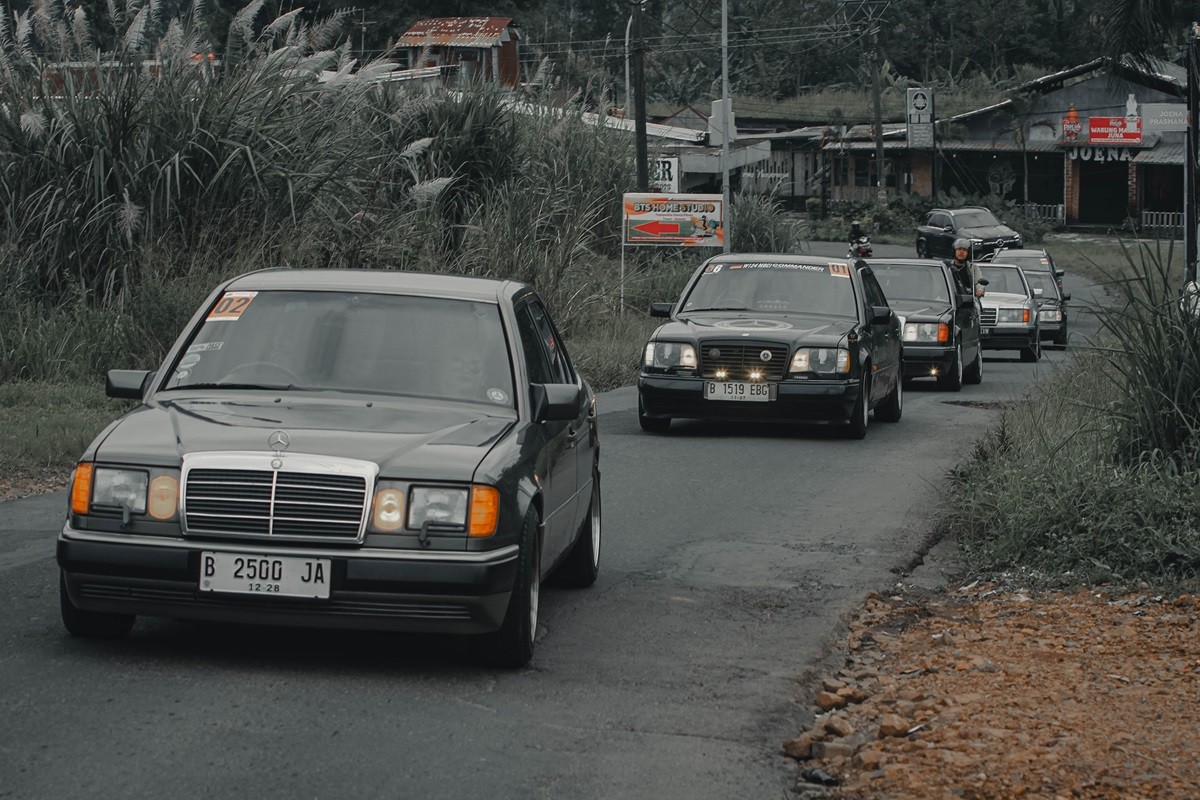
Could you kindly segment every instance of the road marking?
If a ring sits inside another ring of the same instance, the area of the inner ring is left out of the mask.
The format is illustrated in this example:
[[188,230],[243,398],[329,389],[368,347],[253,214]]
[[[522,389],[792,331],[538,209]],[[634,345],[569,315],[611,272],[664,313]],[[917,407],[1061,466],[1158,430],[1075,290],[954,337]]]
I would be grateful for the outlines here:
[[56,542],[52,539],[31,542],[14,550],[0,554],[0,572],[28,565],[54,556]]

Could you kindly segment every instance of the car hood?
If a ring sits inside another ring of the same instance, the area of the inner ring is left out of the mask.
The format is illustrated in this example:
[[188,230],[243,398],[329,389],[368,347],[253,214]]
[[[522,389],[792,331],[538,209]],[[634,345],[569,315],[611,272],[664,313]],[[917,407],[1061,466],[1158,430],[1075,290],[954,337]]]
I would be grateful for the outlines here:
[[948,303],[937,301],[905,300],[889,301],[890,307],[900,316],[906,320],[925,319],[939,319],[951,311]]
[[286,432],[290,440],[286,453],[358,458],[379,464],[381,477],[457,480],[470,480],[484,455],[516,422],[515,412],[497,415],[489,408],[450,402],[343,399],[283,396],[279,402],[266,395],[257,397],[185,397],[155,400],[130,412],[113,427],[96,449],[96,461],[177,467],[186,453],[228,451],[271,453],[267,440],[276,429]]
[[991,239],[1003,237],[1008,238],[1016,236],[1016,231],[1005,225],[992,226],[966,227],[959,229],[958,234],[964,236],[971,238]]
[[747,339],[758,342],[767,341],[787,344],[798,343],[832,346],[837,344],[857,326],[854,320],[802,315],[746,313],[686,314],[662,325],[655,333],[655,340],[678,340],[703,342],[713,340]]
[[1021,294],[1004,293],[994,292],[986,292],[984,297],[981,300],[981,305],[986,307],[1013,306],[1018,306],[1023,304],[1029,300],[1028,296]]

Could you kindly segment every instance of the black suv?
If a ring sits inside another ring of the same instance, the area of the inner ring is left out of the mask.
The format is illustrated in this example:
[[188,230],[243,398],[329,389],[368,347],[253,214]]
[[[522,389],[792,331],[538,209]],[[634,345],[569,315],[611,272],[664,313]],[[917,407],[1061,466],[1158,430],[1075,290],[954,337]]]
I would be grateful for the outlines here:
[[1022,248],[1022,236],[997,219],[991,211],[983,207],[965,207],[957,209],[934,209],[927,213],[916,231],[916,252],[919,257],[953,258],[953,242],[960,237],[969,240],[972,246],[972,257],[977,259],[998,249],[1005,248]]

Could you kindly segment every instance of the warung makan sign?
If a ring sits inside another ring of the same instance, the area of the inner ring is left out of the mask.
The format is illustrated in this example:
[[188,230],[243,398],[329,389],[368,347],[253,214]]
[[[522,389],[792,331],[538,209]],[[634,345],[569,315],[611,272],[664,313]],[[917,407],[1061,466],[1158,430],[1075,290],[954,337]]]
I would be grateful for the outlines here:
[[725,232],[722,196],[718,194],[685,194],[630,193],[623,195],[623,244],[637,246],[670,246],[723,247]]
[[1088,143],[1095,145],[1139,145],[1142,141],[1141,117],[1090,117],[1088,121]]

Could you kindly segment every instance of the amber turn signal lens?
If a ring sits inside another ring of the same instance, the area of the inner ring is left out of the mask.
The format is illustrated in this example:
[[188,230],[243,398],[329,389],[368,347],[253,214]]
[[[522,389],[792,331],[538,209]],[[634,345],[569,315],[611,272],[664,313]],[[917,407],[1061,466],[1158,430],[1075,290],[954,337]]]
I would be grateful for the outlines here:
[[376,492],[373,504],[372,527],[378,531],[388,533],[395,532],[403,527],[405,518],[405,496],[402,490],[391,488],[384,488]]
[[156,477],[150,482],[147,503],[147,510],[150,516],[157,520],[164,521],[174,518],[177,513],[179,489],[178,481],[174,477],[167,475],[161,475]]
[[947,343],[950,339],[950,328],[948,324],[944,323],[939,323],[938,328],[938,343]]
[[71,495],[71,511],[78,515],[86,515],[89,510],[94,465],[89,462],[78,463],[73,476]]
[[492,535],[497,531],[499,510],[499,492],[495,487],[483,485],[473,485],[471,490],[469,524],[468,533],[470,537],[487,537]]
[[1027,308],[1023,310],[1023,322],[1028,323],[1031,317],[1031,311]]

